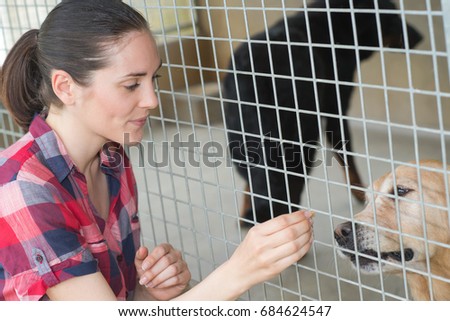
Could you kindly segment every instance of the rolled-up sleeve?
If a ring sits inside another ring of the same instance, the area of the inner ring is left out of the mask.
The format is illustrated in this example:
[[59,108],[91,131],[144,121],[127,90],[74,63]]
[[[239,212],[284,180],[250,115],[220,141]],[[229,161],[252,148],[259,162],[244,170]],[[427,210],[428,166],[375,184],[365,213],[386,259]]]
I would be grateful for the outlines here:
[[86,275],[98,271],[97,261],[92,254],[82,232],[89,222],[83,218],[83,212],[74,200],[61,194],[48,183],[39,184],[32,182],[17,180],[0,187],[0,299],[13,300],[38,300],[45,295],[48,288],[72,277]]

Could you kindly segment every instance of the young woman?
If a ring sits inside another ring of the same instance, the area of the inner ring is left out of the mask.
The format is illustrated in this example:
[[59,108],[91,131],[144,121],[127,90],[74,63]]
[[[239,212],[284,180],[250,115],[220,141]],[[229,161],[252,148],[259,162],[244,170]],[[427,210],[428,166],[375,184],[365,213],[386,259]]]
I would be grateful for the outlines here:
[[19,141],[0,153],[0,298],[4,300],[78,300],[153,299],[222,300],[235,299],[254,285],[271,278],[301,258],[309,249],[312,239],[310,212],[287,214],[252,228],[230,259],[192,289],[185,291],[190,279],[190,272],[180,253],[167,243],[149,250],[139,244],[139,218],[137,214],[136,186],[129,160],[124,156],[122,144],[139,142],[150,110],[158,105],[153,82],[161,65],[155,42],[144,18],[132,8],[118,0],[64,0],[51,11],[39,30],[32,30],[24,34],[10,51],[3,65],[0,79],[1,99],[16,121],[27,133]]

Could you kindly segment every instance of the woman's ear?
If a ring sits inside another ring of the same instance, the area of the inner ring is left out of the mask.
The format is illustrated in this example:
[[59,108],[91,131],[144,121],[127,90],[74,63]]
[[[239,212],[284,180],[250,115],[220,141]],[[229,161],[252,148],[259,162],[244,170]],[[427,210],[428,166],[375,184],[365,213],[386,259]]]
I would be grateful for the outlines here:
[[54,70],[52,73],[52,87],[55,94],[61,101],[65,106],[70,105],[74,103],[75,99],[75,95],[74,88],[76,84],[71,76],[66,72],[62,70]]

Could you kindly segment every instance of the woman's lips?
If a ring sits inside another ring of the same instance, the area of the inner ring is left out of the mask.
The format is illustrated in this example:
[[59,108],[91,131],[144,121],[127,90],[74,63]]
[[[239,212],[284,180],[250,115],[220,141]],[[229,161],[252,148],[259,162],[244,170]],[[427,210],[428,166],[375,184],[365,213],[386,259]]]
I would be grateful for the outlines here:
[[140,118],[135,120],[129,121],[133,124],[139,127],[140,127],[144,126],[147,121],[147,117],[142,117],[144,118]]

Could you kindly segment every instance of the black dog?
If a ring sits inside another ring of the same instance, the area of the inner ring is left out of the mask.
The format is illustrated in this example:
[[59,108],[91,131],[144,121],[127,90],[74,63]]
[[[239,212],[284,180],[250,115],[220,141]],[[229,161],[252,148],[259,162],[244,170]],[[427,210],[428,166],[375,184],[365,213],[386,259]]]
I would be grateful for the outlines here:
[[[353,88],[351,84],[358,61],[366,59],[381,47],[379,41],[381,36],[383,46],[399,48],[414,48],[423,37],[409,25],[403,30],[400,16],[383,10],[397,9],[390,0],[377,0],[379,11],[375,10],[374,0],[353,0],[353,11],[349,10],[351,0],[318,0],[307,7],[307,14],[301,12],[278,22],[267,30],[253,36],[250,42],[242,44],[235,52],[228,69],[234,70],[224,78],[225,118],[231,156],[239,172],[248,182],[247,191],[252,193],[253,203],[247,195],[241,215],[249,220],[266,221],[272,217],[289,211],[289,204],[298,205],[306,176],[312,166],[319,136],[320,124],[324,124],[327,140],[339,154],[337,158],[342,166],[348,166],[350,186],[361,186],[361,180],[351,154],[343,155],[344,145],[347,152],[351,152],[350,135],[346,119],[350,99]],[[354,195],[361,199],[363,195],[362,191],[353,189]],[[408,41],[404,41],[405,33]]]

